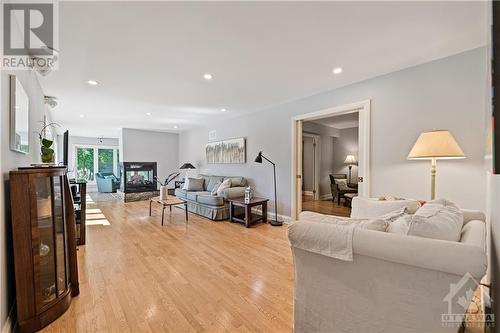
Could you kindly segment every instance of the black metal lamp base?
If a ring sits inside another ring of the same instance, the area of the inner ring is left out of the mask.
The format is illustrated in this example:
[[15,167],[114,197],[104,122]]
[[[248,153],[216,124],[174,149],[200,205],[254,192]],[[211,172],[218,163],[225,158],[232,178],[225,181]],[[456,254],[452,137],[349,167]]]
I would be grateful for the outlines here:
[[274,220],[270,220],[270,225],[275,226],[282,226],[283,224],[283,222]]

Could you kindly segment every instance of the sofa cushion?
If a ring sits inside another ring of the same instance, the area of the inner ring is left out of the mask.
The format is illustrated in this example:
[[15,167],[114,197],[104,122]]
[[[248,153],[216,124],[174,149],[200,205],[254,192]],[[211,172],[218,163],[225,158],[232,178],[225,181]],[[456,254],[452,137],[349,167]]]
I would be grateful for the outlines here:
[[245,178],[243,177],[239,177],[240,176],[236,177],[227,177],[224,179],[230,179],[231,181],[231,187],[242,187],[247,185],[247,182]]
[[408,235],[452,241],[459,241],[463,224],[463,214],[455,204],[445,199],[439,199],[430,201],[418,210],[413,217],[408,231]]
[[215,186],[220,180],[221,184],[224,179],[224,177],[220,176],[210,176],[206,179],[208,179],[206,183],[206,191],[211,192],[212,192]]
[[186,197],[187,200],[196,201],[197,201],[197,197],[200,195],[210,195],[210,192],[202,191],[196,191],[194,192],[187,192]]
[[212,206],[220,206],[224,205],[224,198],[219,196],[214,196],[209,193],[211,192],[204,192],[204,194],[199,194],[197,197],[197,202],[201,204],[204,204]]
[[383,215],[397,210],[402,208],[406,208],[406,212],[410,214],[414,213],[419,209],[420,205],[419,201],[414,199],[392,200],[381,201],[377,199],[369,198],[357,197],[352,199],[352,207],[351,218],[362,218],[375,217]]
[[183,189],[179,188],[177,188],[174,193],[176,194],[174,195],[180,198],[186,199],[186,197],[187,191]]

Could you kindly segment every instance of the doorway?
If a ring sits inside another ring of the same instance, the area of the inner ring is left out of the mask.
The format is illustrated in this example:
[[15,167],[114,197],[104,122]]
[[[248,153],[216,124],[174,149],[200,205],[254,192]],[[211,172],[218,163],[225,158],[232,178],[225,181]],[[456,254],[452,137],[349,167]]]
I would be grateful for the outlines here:
[[[339,202],[344,207],[348,207],[353,194],[349,194],[343,186],[340,193],[334,191],[335,184],[343,184],[356,190],[350,191],[356,195],[367,197],[370,196],[370,115],[371,109],[370,100],[359,102],[296,116],[292,120],[292,219],[296,219],[304,209],[316,211],[322,213],[347,216],[351,209],[340,209]],[[311,207],[310,199],[303,195],[307,193],[306,187],[311,188],[309,179],[311,172],[305,169],[310,161],[304,163],[304,158],[312,158],[303,150],[311,135],[317,136],[318,149],[313,157],[313,163],[316,177],[312,179],[318,183],[314,185],[315,193],[314,205],[322,207]],[[357,139],[357,147],[349,146],[342,149],[337,147],[334,151],[337,155],[334,160],[332,148],[335,137],[339,138],[344,132],[352,137],[354,132]],[[327,125],[339,120],[343,123],[356,120],[356,129],[340,129]],[[345,180],[336,180],[341,177]],[[324,170],[320,170],[323,165]],[[306,203],[304,208],[302,203]]]
[[308,200],[319,200],[320,196],[319,186],[320,170],[320,154],[319,150],[320,146],[320,136],[316,134],[312,134],[303,132],[302,145],[303,146],[302,153],[302,160],[303,178],[302,187],[303,201]]

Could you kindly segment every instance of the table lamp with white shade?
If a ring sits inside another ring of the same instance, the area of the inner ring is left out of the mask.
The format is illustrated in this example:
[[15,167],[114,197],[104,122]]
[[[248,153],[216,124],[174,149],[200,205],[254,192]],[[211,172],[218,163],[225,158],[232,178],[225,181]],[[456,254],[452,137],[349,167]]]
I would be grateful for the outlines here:
[[407,158],[410,159],[426,159],[431,160],[431,200],[435,200],[436,161],[439,159],[458,159],[465,158],[464,153],[450,132],[446,130],[434,130],[436,131],[425,132],[421,133],[409,154]]
[[357,164],[357,160],[355,156],[353,155],[347,155],[345,160],[344,163],[345,164],[347,164],[349,169],[349,173],[348,182],[351,183],[351,172],[352,166]]

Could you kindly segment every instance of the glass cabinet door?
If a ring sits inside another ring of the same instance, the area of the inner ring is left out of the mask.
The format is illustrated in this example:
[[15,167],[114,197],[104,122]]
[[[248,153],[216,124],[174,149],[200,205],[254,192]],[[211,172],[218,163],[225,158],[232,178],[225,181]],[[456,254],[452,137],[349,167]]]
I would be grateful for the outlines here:
[[67,288],[67,283],[68,279],[67,274],[67,246],[65,236],[65,222],[64,224],[65,217],[64,206],[63,187],[62,177],[58,176],[53,177],[54,199],[54,214],[55,236],[55,240],[56,244],[55,249],[57,271],[57,296],[61,295]]
[[47,177],[35,177],[35,192],[37,208],[36,224],[31,227],[35,228],[33,237],[34,247],[33,251],[36,294],[36,299],[37,309],[41,308],[52,301],[56,298],[55,258],[54,245],[53,211],[52,202],[52,189],[51,178]]

